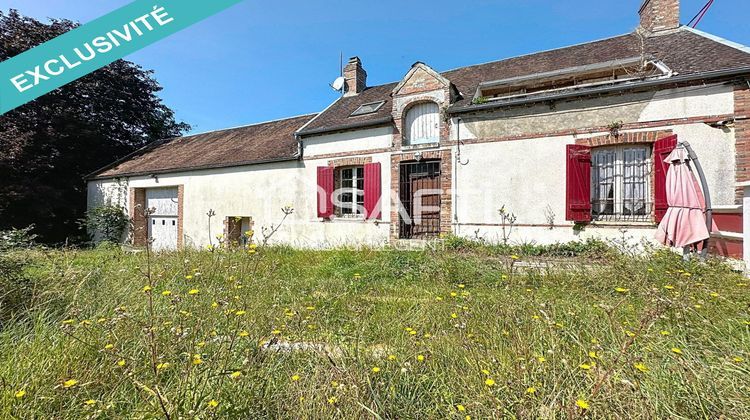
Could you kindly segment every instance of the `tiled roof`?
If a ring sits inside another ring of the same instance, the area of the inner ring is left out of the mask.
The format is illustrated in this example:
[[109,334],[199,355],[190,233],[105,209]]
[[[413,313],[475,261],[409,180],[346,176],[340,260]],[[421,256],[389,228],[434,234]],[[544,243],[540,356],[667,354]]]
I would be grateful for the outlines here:
[[[635,57],[644,55],[652,59],[660,60],[679,75],[685,75],[750,66],[750,53],[683,27],[671,32],[643,38],[633,33],[578,45],[450,70],[440,73],[456,86],[461,96],[453,107],[469,106],[479,83],[541,73]],[[300,131],[302,135],[318,133],[328,130],[339,130],[356,121],[361,124],[369,120],[380,125],[390,114],[390,94],[396,83],[367,88],[361,95],[341,98]],[[389,101],[377,113],[358,117],[349,117],[352,111],[362,104],[380,100]]]
[[311,114],[274,121],[158,141],[113,164],[93,174],[90,178],[103,178],[171,172],[196,169],[238,166],[255,163],[297,159],[298,145],[293,133],[311,119],[316,114]]
[[[159,173],[194,169],[224,167],[297,158],[297,143],[294,135],[295,131],[302,135],[312,135],[325,132],[391,124],[392,99],[391,93],[397,82],[367,88],[359,95],[342,97],[316,116],[312,114],[248,126],[165,140],[153,144],[94,174],[94,179],[129,175]],[[698,75],[707,72],[750,67],[750,50],[686,27],[645,38],[633,33],[573,46],[445,71],[441,74],[455,86],[461,96],[450,108],[477,109],[487,105],[472,105],[472,99],[480,83],[531,75],[643,56],[661,61],[680,76]],[[385,100],[384,105],[374,113],[356,116],[350,116],[360,105]]]

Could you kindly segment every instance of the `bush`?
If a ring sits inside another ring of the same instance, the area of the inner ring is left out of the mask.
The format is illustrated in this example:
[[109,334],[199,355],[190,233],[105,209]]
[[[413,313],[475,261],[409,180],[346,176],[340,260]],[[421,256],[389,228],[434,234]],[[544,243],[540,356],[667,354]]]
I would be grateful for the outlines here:
[[32,289],[30,280],[24,274],[25,263],[23,261],[6,254],[0,254],[0,330],[2,330],[5,324],[27,310],[30,304],[32,295]]
[[123,235],[130,224],[130,220],[121,207],[109,204],[91,209],[86,212],[86,217],[81,222],[86,228],[90,235],[92,240],[98,239],[94,235],[99,235],[99,240],[113,243],[117,243],[121,242]]
[[448,249],[463,251],[483,251],[490,254],[531,256],[564,257],[575,257],[580,256],[599,257],[603,257],[611,254],[613,249],[603,241],[592,239],[588,239],[584,241],[575,241],[545,245],[541,245],[534,243],[506,244],[491,244],[481,239],[475,240],[454,235],[450,235],[445,238],[445,244]]
[[22,229],[13,229],[4,231],[0,231],[0,252],[6,252],[13,249],[28,248],[32,246],[37,235],[31,233],[35,225],[31,225]]

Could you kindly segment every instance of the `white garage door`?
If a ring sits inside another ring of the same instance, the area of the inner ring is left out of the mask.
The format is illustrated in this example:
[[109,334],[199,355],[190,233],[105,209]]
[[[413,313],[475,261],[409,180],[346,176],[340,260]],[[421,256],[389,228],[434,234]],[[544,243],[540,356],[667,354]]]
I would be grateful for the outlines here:
[[152,249],[157,250],[173,250],[177,248],[178,228],[178,211],[177,188],[151,188],[146,190],[146,207],[155,210],[149,220],[149,237],[152,241]]

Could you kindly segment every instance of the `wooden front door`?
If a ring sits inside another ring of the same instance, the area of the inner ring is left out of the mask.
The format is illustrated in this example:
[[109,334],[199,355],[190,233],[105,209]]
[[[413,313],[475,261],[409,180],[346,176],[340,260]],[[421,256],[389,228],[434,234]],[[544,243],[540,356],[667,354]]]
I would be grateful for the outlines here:
[[401,164],[400,171],[399,195],[403,208],[399,218],[399,237],[405,239],[425,239],[437,237],[440,232],[440,212],[441,202],[440,175],[440,160],[433,161],[411,162]]

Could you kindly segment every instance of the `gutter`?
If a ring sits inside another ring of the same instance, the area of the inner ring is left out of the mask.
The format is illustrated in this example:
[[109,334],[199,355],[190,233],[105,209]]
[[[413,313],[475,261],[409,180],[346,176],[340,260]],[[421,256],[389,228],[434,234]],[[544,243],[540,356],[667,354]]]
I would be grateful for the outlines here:
[[[293,161],[300,160],[299,149],[294,155],[286,157],[260,160],[247,161],[227,163],[225,164],[210,164],[197,166],[166,169],[158,170],[142,171],[125,173],[121,173],[105,176],[95,176],[89,175],[85,177],[85,181],[101,180],[137,176],[145,176],[155,174],[177,173],[181,172],[197,170],[204,170],[235,167],[259,164]],[[95,174],[98,172],[102,172],[100,170],[91,174]]]
[[378,119],[362,121],[338,126],[321,128],[304,131],[298,131],[296,134],[301,137],[309,136],[319,134],[328,133],[336,131],[342,131],[365,127],[385,125],[391,123],[393,120],[391,116],[386,117],[382,117]]
[[504,101],[495,101],[482,104],[473,104],[449,107],[447,111],[450,114],[460,114],[478,111],[537,103],[597,94],[610,93],[652,87],[670,84],[694,81],[711,78],[715,78],[735,76],[746,74],[750,74],[750,66],[737,68],[712,71],[687,75],[680,75],[667,78],[653,79],[630,83],[626,83],[618,85],[605,86],[578,91],[572,91],[549,95],[545,95],[515,99]]

